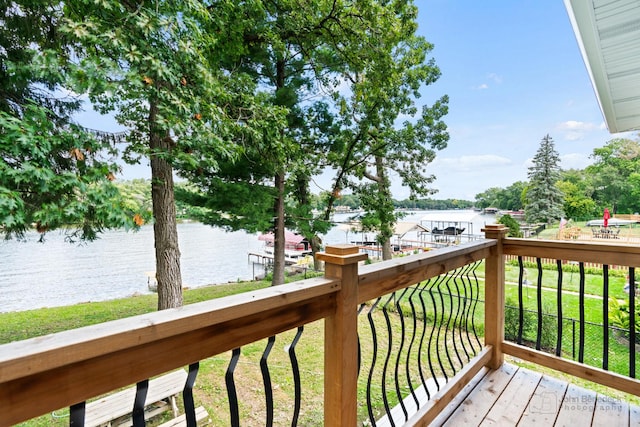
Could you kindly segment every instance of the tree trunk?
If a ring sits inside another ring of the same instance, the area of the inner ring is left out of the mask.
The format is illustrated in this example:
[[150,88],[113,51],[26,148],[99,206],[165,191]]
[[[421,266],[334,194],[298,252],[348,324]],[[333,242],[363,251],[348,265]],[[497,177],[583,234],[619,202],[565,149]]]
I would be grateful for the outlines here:
[[274,223],[274,266],[272,282],[272,286],[283,284],[285,271],[285,212],[284,203],[285,181],[285,176],[284,172],[278,172],[275,177],[275,185],[277,194],[275,202],[274,211],[275,216]]
[[173,142],[169,136],[159,134],[155,127],[157,108],[155,104],[151,103],[149,116],[151,153],[150,158],[152,181],[152,198],[154,222],[154,236],[156,263],[156,272],[158,299],[158,310],[183,306],[182,285],[176,215],[172,166],[166,159],[166,155],[171,151]]
[[[274,257],[272,286],[279,285],[284,283],[285,267],[285,204],[284,200],[285,196],[285,184],[286,176],[284,170],[285,165],[279,164],[274,180],[274,184],[276,191],[276,198],[274,206]],[[285,87],[285,62],[282,58],[276,61],[276,95],[279,90]],[[285,138],[283,130],[280,137]]]
[[316,253],[320,252],[322,248],[322,242],[321,238],[317,235],[314,235],[310,241],[311,245],[312,252],[314,259],[314,270],[319,271],[321,270],[322,261],[321,261],[315,257]]
[[[392,259],[391,240],[393,233],[393,229],[394,223],[389,221],[390,215],[393,211],[393,206],[388,207],[391,203],[390,183],[386,176],[386,172],[384,166],[384,161],[382,157],[376,155],[376,170],[380,201],[379,206],[380,210],[378,214],[380,218],[380,239],[382,246],[382,260],[388,260]],[[387,208],[391,209],[391,213],[387,212]]]

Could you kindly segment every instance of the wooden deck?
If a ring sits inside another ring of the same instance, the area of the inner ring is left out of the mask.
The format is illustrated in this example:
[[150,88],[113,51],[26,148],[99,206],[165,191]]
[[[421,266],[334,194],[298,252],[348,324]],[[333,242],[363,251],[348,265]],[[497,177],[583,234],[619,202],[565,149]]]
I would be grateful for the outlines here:
[[431,425],[436,426],[532,426],[538,427],[557,426],[604,426],[608,427],[627,426],[640,426],[640,407],[579,387],[546,375],[505,363],[501,369],[493,371],[483,370],[468,384]]

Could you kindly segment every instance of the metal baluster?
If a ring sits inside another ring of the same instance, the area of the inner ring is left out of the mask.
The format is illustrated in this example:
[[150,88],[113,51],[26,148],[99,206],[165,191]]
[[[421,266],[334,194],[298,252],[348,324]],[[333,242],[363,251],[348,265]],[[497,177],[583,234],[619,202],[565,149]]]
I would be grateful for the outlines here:
[[557,260],[558,279],[557,284],[557,313],[558,319],[557,332],[556,353],[555,351],[556,356],[561,356],[562,339],[563,321],[562,298],[562,289],[563,279],[562,268],[562,264],[561,260]]
[[585,332],[585,281],[584,262],[580,262],[579,265],[580,276],[579,289],[579,321],[580,325],[579,336],[579,351],[578,360],[581,364],[584,360]]
[[[481,342],[475,326],[475,317],[476,309],[480,299],[479,282],[476,274],[476,270],[481,263],[481,261],[477,261],[474,266],[472,271],[473,277],[473,282],[475,285],[476,294],[475,299],[472,293],[472,301],[473,307],[471,315],[473,335],[474,335],[476,342],[478,346],[478,351],[483,348]],[[471,289],[473,293],[473,285]]]
[[378,297],[369,310],[368,315],[367,315],[372,334],[372,360],[370,369],[368,374],[367,385],[367,404],[369,419],[373,426],[376,426],[376,419],[373,411],[372,398],[371,400],[372,392],[371,388],[373,379],[373,375],[377,360],[377,354],[378,350],[377,345],[377,332],[372,313],[377,307],[381,300],[381,297]]
[[[360,371],[362,366],[362,346],[360,338],[360,333],[358,329],[357,339],[358,341],[358,376],[360,375]],[[358,316],[360,316],[364,310],[364,309],[366,305],[367,304],[363,303],[359,306],[358,311]]]
[[636,340],[635,317],[635,296],[636,292],[635,275],[635,268],[631,267],[629,270],[629,326],[630,330],[629,337],[629,353],[630,357],[629,366],[630,364],[629,375],[631,378],[635,378],[636,352],[635,348]]
[[303,332],[304,326],[299,326],[288,350],[288,352],[291,362],[294,384],[294,410],[292,420],[292,427],[297,426],[299,416],[301,408],[301,377],[297,357],[295,353],[296,346]]
[[197,425],[195,410],[195,403],[193,395],[193,389],[199,369],[199,361],[189,365],[189,371],[183,392],[183,396],[185,415],[187,427],[196,427]]
[[[456,296],[455,294],[456,303],[456,313],[453,324],[453,328],[454,345],[457,357],[461,367],[463,364],[462,355],[458,347],[462,347],[462,352],[466,355],[468,361],[468,354],[464,345],[462,322],[464,311],[464,302],[461,295],[459,283],[461,280],[461,275],[464,271],[464,268],[458,271],[453,278],[453,283],[455,286]],[[456,345],[456,331],[457,333],[459,345]]]
[[[441,372],[445,379],[445,384],[448,380],[448,375],[444,367],[441,355],[441,351],[439,351],[440,330],[444,321],[444,306],[439,289],[440,283],[445,279],[446,275],[440,275],[436,280],[431,283],[429,290],[429,294],[432,300],[434,311],[434,326],[431,331],[428,344],[429,354],[431,354],[433,349],[432,345],[435,335],[435,341],[436,349],[435,351],[438,364],[440,368]],[[434,287],[440,296],[442,307],[440,318],[438,318],[438,311],[436,299],[434,296]],[[429,359],[431,366],[431,356]]]
[[267,344],[260,360],[260,365],[263,381],[265,395],[266,415],[266,426],[271,427],[273,424],[274,413],[273,398],[273,392],[269,369],[268,366],[268,357],[275,343],[275,336],[268,337]]
[[608,363],[609,341],[609,327],[608,312],[609,290],[609,265],[603,265],[603,345],[603,364],[602,368],[605,370],[608,370]]
[[86,402],[82,402],[75,404],[70,407],[70,427],[83,427],[85,422],[85,414]]
[[417,330],[418,327],[417,322],[418,313],[417,312],[414,303],[414,298],[419,288],[419,284],[411,287],[411,291],[408,297],[409,303],[411,308],[412,328],[412,332],[407,351],[405,365],[405,371],[409,386],[411,394],[415,402],[417,408],[419,408],[420,404],[414,389],[410,371],[410,362],[413,349],[416,338]]
[[143,427],[146,425],[145,418],[145,403],[148,390],[149,380],[147,379],[137,383],[136,388],[136,392],[132,414],[133,427]]
[[[441,284],[443,283],[447,289],[447,293],[449,296],[448,312],[446,322],[444,325],[444,334],[442,342],[445,352],[446,358],[449,364],[452,374],[456,371],[453,363],[449,349],[448,342],[448,332],[452,316],[453,309],[452,304],[452,300],[449,285],[450,275],[451,271],[444,275],[445,279]],[[445,304],[443,296],[443,290],[439,288],[439,292],[443,309],[443,322],[444,320],[444,310]],[[438,331],[440,332],[442,328],[442,324]],[[441,348],[439,344],[437,348]]]
[[[469,313],[468,304],[470,305],[467,292],[468,290],[465,280],[468,276],[469,272],[472,267],[472,263],[462,268],[462,270],[459,279],[462,284],[462,296],[459,291],[458,301],[462,308],[462,313],[458,328],[461,344],[467,361],[471,360],[471,354],[473,351],[473,347],[470,340],[468,325],[468,315]],[[468,350],[465,344],[464,336],[466,336],[467,340],[471,347],[471,351]]]
[[239,416],[239,410],[237,394],[234,378],[234,372],[241,354],[240,348],[237,348],[232,351],[232,356],[225,375],[225,381],[228,395],[230,410],[230,421],[232,427],[240,427]]
[[518,288],[518,299],[519,309],[518,313],[519,317],[518,330],[517,342],[520,346],[522,344],[523,336],[524,314],[523,294],[524,280],[524,269],[523,260],[522,256],[518,256],[519,273]]
[[404,297],[407,291],[407,287],[400,293],[400,297],[396,297],[394,292],[395,305],[400,323],[400,329],[399,346],[395,357],[394,376],[396,395],[405,416],[405,421],[408,421],[408,412],[405,406],[400,386],[400,374],[399,376],[401,356],[406,338],[406,331],[404,319],[404,314],[400,302]]
[[[424,296],[426,293],[426,288],[429,286],[430,280],[427,280],[420,290],[419,297],[423,314],[423,318],[422,331],[418,348],[418,360],[419,372],[422,384],[427,393],[428,400],[431,398],[423,372],[423,367],[422,356],[425,352],[423,350],[427,327],[428,318],[427,317],[427,309],[424,300]],[[431,377],[436,381],[436,385],[439,391],[439,385],[436,379],[435,373],[432,366],[429,348],[427,348],[427,355]]]
[[541,350],[542,328],[543,317],[542,310],[542,277],[543,273],[541,259],[536,257],[538,273],[537,284],[537,314],[538,318],[537,324],[537,328],[536,349]]
[[395,426],[391,413],[391,410],[386,388],[386,381],[389,363],[391,357],[393,346],[393,332],[388,312],[388,307],[390,303],[395,297],[395,293],[392,293],[383,305],[383,313],[388,334],[387,347],[382,371],[381,380],[382,394],[385,411],[392,426]]

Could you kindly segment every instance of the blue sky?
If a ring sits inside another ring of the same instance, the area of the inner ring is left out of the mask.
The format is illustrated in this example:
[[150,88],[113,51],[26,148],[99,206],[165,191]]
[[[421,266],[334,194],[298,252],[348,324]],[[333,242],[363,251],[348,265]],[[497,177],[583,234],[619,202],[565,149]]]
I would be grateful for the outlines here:
[[[450,97],[449,113],[444,119],[449,128],[450,138],[447,148],[437,153],[436,159],[426,170],[438,178],[431,186],[439,191],[432,197],[437,199],[456,198],[474,200],[475,195],[491,187],[506,187],[516,181],[527,179],[527,169],[543,137],[547,134],[551,136],[560,155],[562,168],[583,168],[588,165],[594,148],[602,146],[612,138],[626,135],[610,135],[606,128],[563,2],[559,0],[492,0],[484,2],[460,0],[416,0],[419,10],[419,33],[435,46],[431,54],[442,71],[441,79],[423,90],[423,97],[417,102],[429,104],[446,93]],[[101,118],[98,127],[95,114],[85,113],[77,118],[86,127],[108,130],[118,129],[111,118]],[[150,170],[146,164],[136,167],[126,167],[122,179],[150,178]],[[396,199],[405,199],[409,193],[395,182],[392,195]],[[317,179],[319,187],[311,190],[329,189],[330,180],[324,176]]]
[[[612,138],[629,135],[611,135],[607,130],[563,2],[559,0],[495,0],[482,2],[455,0],[421,0],[416,2],[419,7],[419,33],[435,46],[432,55],[442,72],[441,78],[423,91],[422,101],[429,103],[443,94],[450,95],[449,112],[445,119],[450,133],[449,147],[437,153],[437,159],[427,168],[438,178],[432,186],[440,191],[433,198],[459,198],[474,200],[476,194],[492,187],[506,187],[516,181],[527,179],[527,169],[545,134],[551,136],[560,155],[562,168],[583,168],[588,165],[594,148],[601,147]],[[403,199],[408,193],[396,187],[393,194],[396,199]]]

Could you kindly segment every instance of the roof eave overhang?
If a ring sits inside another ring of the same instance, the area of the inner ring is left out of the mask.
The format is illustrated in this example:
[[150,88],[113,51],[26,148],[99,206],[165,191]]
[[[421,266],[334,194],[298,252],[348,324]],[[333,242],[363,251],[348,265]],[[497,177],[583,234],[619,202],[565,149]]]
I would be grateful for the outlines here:
[[[614,48],[621,52],[618,57],[628,51],[629,55],[623,63],[616,58],[606,61],[603,46],[603,34],[611,31],[611,27],[603,29],[603,25],[611,25],[612,18],[602,19],[597,23],[595,0],[564,0],[567,11],[584,61],[587,69],[601,110],[610,133],[615,133],[640,129],[640,96],[636,93],[621,93],[620,88],[612,88],[612,84],[618,85],[622,78],[625,84],[634,83],[630,86],[640,88],[636,83],[640,81],[640,59],[637,55],[640,51],[640,30],[629,33],[620,32],[623,36],[610,37],[606,42],[609,49]],[[616,3],[623,5],[627,10],[631,8],[633,13],[618,14],[623,19],[634,19],[633,16],[640,16],[640,3],[622,0]],[[623,25],[629,25],[626,20]]]

